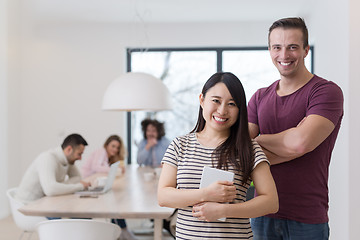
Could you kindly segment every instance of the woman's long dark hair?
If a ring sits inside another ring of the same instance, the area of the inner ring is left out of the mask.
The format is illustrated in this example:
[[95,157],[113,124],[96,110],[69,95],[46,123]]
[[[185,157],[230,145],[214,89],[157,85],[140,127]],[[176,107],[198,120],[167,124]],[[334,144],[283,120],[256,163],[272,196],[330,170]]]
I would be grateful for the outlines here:
[[[254,165],[253,152],[253,147],[248,128],[248,119],[245,93],[242,85],[239,79],[234,74],[227,72],[219,72],[211,76],[205,84],[202,90],[202,92],[204,99],[208,90],[220,82],[224,83],[229,91],[239,110],[238,118],[231,128],[229,137],[220,145],[214,150],[213,157],[213,165],[215,165],[215,160],[217,160],[217,164],[216,168],[221,169],[223,168],[228,169],[228,163],[234,166],[237,171],[241,171],[243,177],[242,184],[245,184],[250,177]],[[204,129],[206,122],[203,116],[203,110],[200,105],[198,119],[195,127],[190,133],[199,132]]]

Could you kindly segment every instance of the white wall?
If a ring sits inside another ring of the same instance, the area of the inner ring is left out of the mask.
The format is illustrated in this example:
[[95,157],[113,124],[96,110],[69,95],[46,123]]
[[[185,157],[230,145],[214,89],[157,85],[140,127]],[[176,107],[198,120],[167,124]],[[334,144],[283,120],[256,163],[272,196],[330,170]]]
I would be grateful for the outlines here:
[[5,193],[5,189],[7,189],[8,181],[8,175],[7,171],[8,167],[7,144],[7,87],[7,35],[7,0],[0,0],[0,206],[7,206],[0,208],[0,219],[8,215],[9,213],[8,209],[8,205]]
[[[59,144],[68,133],[77,132],[84,135],[90,145],[85,152],[84,157],[94,149],[100,147],[107,136],[113,133],[118,133],[125,138],[123,113],[117,112],[104,112],[100,109],[103,94],[108,84],[120,74],[125,72],[125,47],[143,45],[143,42],[139,43],[143,29],[143,25],[105,24],[73,23],[42,23],[23,27],[31,30],[21,39],[21,74],[18,87],[20,112],[19,117],[10,115],[10,120],[18,118],[21,130],[19,144],[10,146],[10,151],[13,157],[21,146],[21,151],[17,162],[21,162],[21,172],[16,176],[12,176],[11,183],[17,185],[22,174],[30,163],[40,151]],[[257,23],[251,24],[230,23],[226,24],[190,24],[152,24],[147,26],[148,34],[146,41],[147,46],[175,47],[184,46],[229,46],[266,45],[266,29],[268,24]],[[254,28],[260,30],[249,34]]]
[[331,233],[331,239],[349,239],[349,228],[350,224],[349,219],[349,205],[347,203],[349,199],[349,178],[347,178],[349,170],[349,105],[349,75],[348,71],[349,65],[349,49],[348,42],[349,36],[348,21],[348,2],[344,1],[343,2],[330,0],[325,3],[322,1],[315,3],[315,7],[322,10],[319,14],[315,14],[311,19],[311,28],[310,37],[313,39],[315,48],[315,73],[338,84],[342,88],[344,96],[344,116],[339,134],[334,150],[330,166],[329,189],[329,213]]
[[349,42],[348,40],[349,47],[349,55],[348,59],[349,63],[349,92],[348,96],[349,104],[348,108],[349,112],[349,128],[350,132],[349,143],[349,172],[343,175],[349,179],[349,212],[350,216],[349,221],[349,239],[358,239],[360,235],[360,206],[359,208],[360,193],[359,188],[360,178],[359,174],[360,164],[358,151],[359,147],[359,139],[360,127],[359,123],[360,115],[360,108],[358,103],[360,102],[360,74],[359,70],[360,62],[360,17],[359,13],[360,7],[360,2],[357,0],[349,0]]
[[312,23],[313,28],[311,34],[313,34],[315,45],[315,68],[316,73],[329,79],[339,84],[343,90],[344,96],[344,116],[341,128],[334,151],[330,168],[329,191],[330,189],[330,210],[329,210],[331,233],[331,239],[358,239],[360,234],[360,222],[359,218],[360,210],[358,203],[360,199],[360,194],[357,190],[360,179],[358,172],[360,165],[359,158],[356,149],[358,149],[358,135],[360,131],[358,121],[360,117],[360,110],[357,103],[360,101],[359,90],[360,92],[360,76],[359,72],[360,60],[360,48],[358,43],[360,42],[360,17],[358,14],[360,7],[360,3],[356,0],[341,1],[332,0],[316,2],[316,7],[321,10],[321,14],[315,14]]

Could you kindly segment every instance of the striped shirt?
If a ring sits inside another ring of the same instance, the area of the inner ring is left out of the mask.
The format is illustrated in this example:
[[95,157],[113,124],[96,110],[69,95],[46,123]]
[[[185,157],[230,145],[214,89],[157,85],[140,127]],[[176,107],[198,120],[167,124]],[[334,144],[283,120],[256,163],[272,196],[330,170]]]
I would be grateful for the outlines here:
[[[177,189],[199,189],[200,181],[203,168],[205,166],[213,167],[211,158],[214,148],[203,147],[198,141],[195,133],[191,133],[184,136],[180,137],[174,139],[167,150],[162,161],[164,163],[172,165],[177,168]],[[192,205],[184,208],[178,209],[178,216],[176,226],[176,239],[252,239],[253,235],[248,218],[227,218],[225,222],[220,221],[208,222],[199,220],[192,216]],[[250,178],[244,186],[241,184],[242,176],[241,172],[235,172],[235,169],[229,163],[228,170],[235,173],[234,181],[237,191],[236,198],[233,203],[240,203],[246,201],[246,194],[251,182]],[[254,169],[258,163],[265,161],[269,163],[265,155],[257,143],[253,140],[254,154]]]

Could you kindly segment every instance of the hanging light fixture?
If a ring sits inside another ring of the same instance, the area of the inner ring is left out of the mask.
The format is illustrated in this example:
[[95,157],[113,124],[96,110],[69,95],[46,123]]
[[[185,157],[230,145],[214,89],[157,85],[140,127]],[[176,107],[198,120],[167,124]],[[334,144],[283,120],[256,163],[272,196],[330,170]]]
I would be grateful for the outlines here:
[[135,72],[128,72],[115,79],[108,87],[104,95],[102,105],[102,110],[134,111],[142,110],[149,111],[171,110],[171,102],[170,93],[168,89],[161,80],[147,73]]

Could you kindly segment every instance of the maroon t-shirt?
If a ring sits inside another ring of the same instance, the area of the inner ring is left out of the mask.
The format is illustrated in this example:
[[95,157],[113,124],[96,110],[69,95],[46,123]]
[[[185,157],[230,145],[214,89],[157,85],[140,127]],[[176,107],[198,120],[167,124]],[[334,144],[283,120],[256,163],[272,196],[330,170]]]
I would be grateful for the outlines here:
[[341,90],[335,83],[325,80],[315,75],[306,85],[295,92],[289,95],[281,97],[277,95],[276,90],[279,80],[266,88],[259,89],[252,97],[248,105],[248,118],[249,122],[259,125],[260,134],[275,134],[296,126],[305,117],[313,114],[322,116],[328,119],[334,123],[335,128],[332,132],[316,149],[300,157],[288,162],[271,166],[271,171],[277,187],[280,207],[278,212],[267,216],[275,218],[288,219],[311,224],[315,224],[328,222],[328,172],[331,155],[340,126],[343,114],[343,95]]

